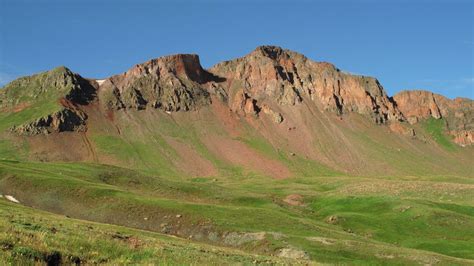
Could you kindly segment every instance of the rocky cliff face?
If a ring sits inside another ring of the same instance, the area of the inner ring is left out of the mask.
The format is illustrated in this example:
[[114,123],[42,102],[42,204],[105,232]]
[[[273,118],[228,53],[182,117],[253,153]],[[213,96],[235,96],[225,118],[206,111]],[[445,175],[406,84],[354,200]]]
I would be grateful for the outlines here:
[[[12,82],[5,87],[0,96],[0,109],[6,113],[11,115],[20,117],[19,124],[15,124],[9,128],[11,131],[21,135],[27,135],[48,134],[53,132],[76,131],[84,131],[86,128],[86,123],[87,115],[81,110],[80,106],[89,104],[96,98],[96,89],[90,82],[77,74],[64,67],[59,67],[52,70],[28,77],[23,77]],[[36,112],[27,112],[21,113],[24,109],[28,109],[31,105]]]
[[215,65],[209,70],[216,75],[226,79],[223,85],[227,89],[233,108],[247,109],[252,109],[251,103],[242,104],[243,97],[248,102],[262,105],[266,103],[270,106],[274,104],[291,106],[300,104],[304,101],[313,101],[319,104],[326,110],[340,113],[355,112],[371,117],[376,123],[383,123],[387,121],[401,120],[403,117],[377,80],[373,78],[348,74],[342,72],[331,64],[322,62],[315,62],[298,53],[272,46],[261,46],[245,57]]
[[42,117],[30,123],[26,123],[18,126],[13,126],[10,130],[20,135],[28,135],[49,134],[55,132],[76,131],[80,132],[86,130],[86,122],[87,116],[85,113],[75,110],[67,109],[65,108],[52,114]]
[[402,92],[392,98],[388,97],[380,83],[374,78],[344,73],[329,63],[313,61],[298,53],[273,46],[261,46],[242,58],[220,63],[207,70],[203,69],[197,55],[189,54],[180,54],[157,58],[135,66],[126,72],[100,81],[85,79],[64,67],[29,77],[21,78],[10,83],[0,93],[0,110],[13,114],[34,104],[41,112],[31,114],[21,123],[14,124],[10,130],[19,134],[46,134],[54,132],[87,130],[87,115],[81,107],[97,101],[102,110],[113,111],[124,109],[142,110],[147,108],[160,109],[169,112],[183,112],[195,110],[212,104],[212,100],[218,100],[238,115],[258,118],[263,114],[269,116],[277,125],[285,120],[285,111],[301,104],[313,104],[322,111],[334,112],[340,115],[352,112],[362,114],[378,124],[390,123],[392,131],[413,137],[416,133],[410,128],[398,122],[407,120],[411,124],[430,117],[438,119],[443,117],[447,122],[447,132],[453,136],[456,143],[463,145],[473,144],[474,110],[473,101],[466,99],[450,100],[442,96],[425,91]]
[[99,90],[99,98],[104,107],[115,110],[127,108],[139,109],[152,108],[157,108],[169,111],[185,111],[194,110],[201,106],[211,104],[210,94],[206,88],[206,84],[213,82],[216,78],[202,68],[197,55],[187,54],[180,54],[159,58],[137,65],[123,74],[111,77],[102,83]]
[[447,132],[452,135],[455,143],[462,145],[470,145],[474,143],[474,101],[468,99],[458,98],[451,100],[443,96],[427,91],[416,90],[412,91],[404,91],[397,94],[393,97],[398,107],[404,115],[409,123],[414,124],[423,119],[426,119],[432,117],[436,119],[444,118],[446,122]]

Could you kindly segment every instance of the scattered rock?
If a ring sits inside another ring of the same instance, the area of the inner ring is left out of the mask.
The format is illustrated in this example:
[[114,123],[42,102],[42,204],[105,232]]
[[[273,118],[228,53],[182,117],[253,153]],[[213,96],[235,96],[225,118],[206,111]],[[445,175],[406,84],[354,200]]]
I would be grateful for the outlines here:
[[391,254],[387,254],[381,253],[383,254],[377,253],[379,254],[375,254],[376,257],[384,259],[394,259],[395,257],[395,256]]
[[291,194],[287,196],[286,196],[284,200],[283,201],[289,205],[294,206],[302,206],[304,205],[303,198],[301,195],[297,194]]
[[325,245],[332,245],[336,243],[337,242],[333,239],[326,238],[322,237],[308,237],[307,239],[311,241],[314,241],[319,242]]
[[228,245],[235,246],[239,246],[243,244],[255,241],[260,241],[265,239],[266,234],[265,232],[251,233],[242,233],[232,232],[227,234],[226,234],[223,239],[224,243]]
[[209,232],[208,235],[208,239],[212,242],[218,242],[219,240],[219,235],[215,232]]
[[389,128],[392,132],[402,135],[411,137],[415,137],[416,135],[415,130],[407,125],[397,121],[390,123]]
[[405,212],[412,208],[411,206],[404,206],[400,208],[400,212]]
[[305,260],[309,259],[309,257],[307,253],[305,251],[296,249],[295,248],[287,247],[289,248],[284,248],[279,250],[277,254],[277,256],[285,258],[296,259],[305,259]]
[[283,122],[284,120],[283,115],[273,110],[267,105],[263,105],[262,110],[264,113],[270,116],[273,122],[279,124]]
[[335,215],[330,215],[332,216],[329,216],[326,220],[327,223],[332,224],[338,224],[339,222],[339,217]]

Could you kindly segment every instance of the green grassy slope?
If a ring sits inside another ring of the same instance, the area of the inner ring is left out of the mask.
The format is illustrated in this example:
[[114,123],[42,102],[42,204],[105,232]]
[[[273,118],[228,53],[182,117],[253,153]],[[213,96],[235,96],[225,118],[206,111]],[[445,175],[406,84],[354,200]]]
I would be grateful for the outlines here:
[[444,148],[450,151],[454,151],[457,147],[455,145],[449,138],[445,133],[446,127],[446,123],[444,119],[438,119],[430,118],[422,122],[422,126],[427,133],[431,136],[434,141]]
[[66,96],[73,88],[76,81],[73,73],[68,69],[64,67],[58,67],[53,70],[26,77],[20,78],[10,83],[0,90],[0,133],[11,127],[34,121],[34,120],[51,114],[62,109],[58,101],[62,97]]
[[[391,132],[384,126],[376,126],[360,115],[347,115],[344,121],[313,109],[303,110],[304,117],[293,114],[299,128],[290,131],[286,125],[269,124],[263,119],[217,118],[217,114],[209,107],[193,113],[174,113],[170,115],[157,110],[117,111],[109,117],[90,107],[84,107],[88,114],[88,131],[82,135],[90,142],[89,152],[94,154],[92,161],[72,162],[48,161],[40,162],[35,158],[48,158],[48,149],[39,150],[42,157],[35,157],[32,151],[55,138],[54,134],[29,139],[0,133],[0,195],[11,195],[20,200],[21,204],[8,203],[5,198],[0,199],[0,263],[47,261],[59,257],[66,262],[106,263],[220,264],[261,262],[297,263],[279,258],[282,254],[323,263],[362,264],[440,264],[461,265],[474,264],[474,185],[471,147],[463,149],[454,145],[446,134],[443,120],[427,120],[415,126],[417,138],[404,137]],[[40,105],[0,113],[0,131],[58,109],[57,99],[64,91],[58,90],[44,95]],[[228,145],[230,157],[238,152],[288,169],[291,174],[288,179],[277,179],[242,158],[239,164],[213,150],[209,142],[224,139],[219,145]],[[194,175],[182,170],[198,156],[216,170],[212,175]],[[29,104],[30,96],[15,95],[22,103]],[[60,153],[77,152],[72,145]],[[176,236],[181,239],[172,238],[158,233]]]
[[[193,178],[176,179],[152,176],[143,172],[102,165],[69,163],[30,163],[14,161],[0,161],[0,192],[13,195],[24,204],[78,218],[173,234],[198,241],[220,246],[231,246],[243,250],[276,255],[284,248],[305,251],[308,257],[318,262],[428,263],[436,261],[464,264],[472,263],[474,251],[470,244],[474,238],[473,197],[474,186],[472,179],[462,178],[453,180],[448,177],[420,178],[370,178],[337,176],[323,177],[304,177],[281,180],[276,180],[262,176],[245,177]],[[298,206],[289,205],[284,200],[290,193],[302,196],[302,203]],[[248,233],[263,233],[265,237],[248,240]],[[238,234],[229,238],[230,233]]]
[[303,264],[302,261],[283,259],[246,253],[233,249],[216,247],[151,232],[131,229],[124,227],[89,222],[73,219],[36,210],[0,199],[0,264],[13,264],[50,263],[54,265],[58,262],[66,264],[104,264],[152,264],[169,265],[202,264],[211,265],[260,263],[265,264]]

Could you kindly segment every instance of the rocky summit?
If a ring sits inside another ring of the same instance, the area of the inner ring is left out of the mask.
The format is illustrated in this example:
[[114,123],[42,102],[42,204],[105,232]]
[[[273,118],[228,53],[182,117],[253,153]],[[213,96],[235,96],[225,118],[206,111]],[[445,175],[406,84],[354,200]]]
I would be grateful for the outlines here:
[[473,144],[473,100],[459,98],[452,100],[427,91],[403,91],[392,97],[388,96],[382,86],[376,78],[345,73],[330,63],[314,61],[299,53],[274,46],[261,46],[242,58],[219,63],[207,70],[203,69],[196,54],[180,54],[161,57],[135,66],[122,74],[115,75],[104,80],[86,79],[64,67],[59,68],[33,76],[17,79],[6,86],[0,95],[0,105],[3,111],[15,111],[41,102],[43,98],[58,102],[61,109],[23,124],[12,124],[11,130],[20,134],[46,134],[65,131],[85,131],[87,115],[80,107],[99,102],[102,112],[106,112],[130,109],[139,110],[149,108],[170,112],[191,111],[212,104],[213,100],[222,102],[230,110],[242,116],[250,115],[258,118],[260,113],[270,115],[276,123],[280,123],[285,119],[283,113],[299,105],[313,105],[322,111],[334,113],[342,117],[348,113],[360,114],[377,124],[387,124],[407,121],[410,125],[429,118],[440,119],[445,118],[447,133],[452,136],[455,143],[465,146]]
[[315,61],[299,53],[274,46],[261,46],[244,56],[203,69],[196,54],[180,54],[161,57],[134,66],[123,73],[102,79],[88,78],[63,67],[15,80],[0,89],[0,264],[22,263],[71,264],[260,264],[307,265],[322,263],[337,264],[472,265],[474,260],[474,200],[474,103],[472,99],[450,99],[428,91],[404,90],[390,97],[377,78],[346,73],[330,63]]

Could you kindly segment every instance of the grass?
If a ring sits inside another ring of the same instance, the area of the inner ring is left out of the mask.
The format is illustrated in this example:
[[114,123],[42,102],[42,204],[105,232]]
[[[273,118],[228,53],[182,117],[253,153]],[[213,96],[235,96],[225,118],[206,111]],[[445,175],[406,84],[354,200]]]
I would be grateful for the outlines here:
[[37,119],[48,115],[60,110],[62,108],[56,103],[55,99],[47,99],[40,104],[36,104],[18,112],[6,112],[0,114],[0,131],[4,131],[13,126],[16,126],[31,122]]
[[453,151],[456,150],[456,146],[453,143],[445,133],[446,129],[446,123],[444,119],[437,119],[430,117],[430,118],[425,121],[424,121],[422,125],[426,132],[431,136],[434,141],[442,147],[449,151]]
[[[280,162],[294,175],[289,179],[278,180],[223,160],[207,149],[202,137],[211,132],[224,137],[231,137],[213,122],[179,120],[165,114],[145,114],[138,118],[129,113],[116,114],[116,124],[121,125],[120,134],[105,133],[93,128],[88,132],[100,157],[109,159],[122,167],[93,163],[67,162],[34,162],[28,160],[28,145],[18,144],[6,138],[0,140],[0,194],[14,196],[21,201],[21,206],[0,199],[0,264],[45,262],[59,258],[66,263],[151,264],[225,264],[262,262],[295,264],[299,261],[281,259],[277,256],[284,247],[301,252],[312,261],[339,264],[427,264],[462,265],[473,264],[474,215],[473,182],[468,168],[463,163],[452,173],[453,166],[464,153],[447,153],[435,147],[410,148],[410,145],[426,145],[419,141],[404,143],[394,137],[381,136],[376,129],[368,132],[346,129],[345,135],[367,162],[371,175],[344,174],[322,164],[292,153],[288,148],[278,148],[261,136],[249,130],[234,138],[266,158]],[[175,166],[176,161],[183,160],[167,141],[167,137],[186,144],[219,170],[216,176],[188,176]],[[427,122],[425,129],[445,150],[450,150],[441,120]],[[0,122],[7,125],[28,119],[20,112]],[[301,198],[300,204],[292,205],[285,198],[295,194]],[[330,153],[333,148],[321,141],[322,152]],[[128,120],[137,118],[141,126],[137,129]],[[146,115],[160,116],[149,120]],[[204,123],[200,128],[192,123]],[[263,237],[251,238],[256,234]]]
[[[166,232],[186,238],[193,234],[197,246],[206,242],[219,246],[224,245],[226,233],[233,232],[244,234],[251,232],[276,232],[280,237],[268,235],[263,239],[233,247],[246,252],[256,252],[263,255],[276,255],[281,248],[291,247],[298,250],[304,250],[312,260],[321,262],[358,263],[420,263],[433,258],[449,264],[455,263],[462,264],[472,262],[474,251],[470,244],[474,236],[473,201],[469,199],[470,184],[456,184],[467,189],[465,194],[444,198],[428,198],[421,193],[415,194],[407,198],[402,194],[389,196],[382,190],[370,190],[357,196],[347,195],[345,190],[353,185],[362,187],[375,182],[389,182],[412,186],[421,182],[428,184],[433,181],[390,180],[386,179],[337,176],[317,177],[301,177],[283,180],[274,180],[263,177],[238,179],[220,177],[216,180],[205,178],[184,179],[174,180],[170,177],[149,175],[145,172],[98,164],[17,162],[4,160],[0,162],[0,193],[11,194],[28,205],[77,218],[124,226],[158,232],[162,232],[161,224],[166,223],[171,228]],[[146,250],[135,253],[127,251],[126,247],[116,248],[114,242],[105,244],[91,237],[80,245],[89,243],[88,256],[57,248],[44,239],[36,240],[44,244],[34,244],[8,250],[7,257],[11,259],[22,258],[26,260],[40,259],[55,251],[59,251],[64,258],[77,257],[92,262],[150,262],[157,254]],[[49,227],[37,221],[38,214],[32,214],[21,222],[8,223],[23,220],[18,218],[2,218],[1,222],[14,227],[18,234],[26,234],[31,231],[39,231]],[[304,206],[291,206],[283,202],[285,196],[295,192],[303,196]],[[50,237],[57,240],[67,238],[76,239],[75,234],[86,234],[79,226],[74,233],[65,230],[64,238]],[[443,188],[447,195],[460,192],[449,187]],[[327,223],[329,216],[337,216],[337,223]],[[326,244],[310,238],[324,239],[334,244]],[[176,259],[187,265],[190,261],[178,256]],[[102,251],[97,255],[89,255],[100,247]],[[213,234],[218,237],[211,241],[207,238]],[[16,214],[21,216],[23,212],[9,211]],[[382,254],[391,254],[386,259]],[[176,215],[183,216],[177,220]]]
[[280,150],[275,148],[262,137],[255,135],[256,134],[246,133],[248,134],[252,134],[247,137],[240,137],[236,139],[244,143],[249,147],[257,151],[263,155],[269,158],[279,161],[283,162],[291,171],[296,176],[303,176],[307,177],[312,176],[336,176],[341,175],[341,173],[313,160],[306,159],[300,156],[285,150]]
[[[10,83],[3,88],[0,94],[0,121],[0,133],[11,127],[32,122],[37,119],[51,114],[62,109],[58,100],[66,95],[72,87],[72,73],[64,67],[59,67],[50,71],[27,77],[20,78]],[[22,104],[25,108],[17,110],[11,109],[15,106],[21,106]]]
[[[343,197],[316,199],[311,206],[317,213],[317,217],[323,219],[334,214],[337,218],[336,224],[344,230],[354,232],[360,235],[366,235],[370,238],[397,245],[428,250],[462,258],[474,259],[474,249],[470,243],[474,237],[474,221],[472,213],[453,211],[457,208],[445,209],[435,205],[422,201],[402,200],[392,197]],[[466,209],[472,211],[474,207],[464,206],[459,206],[460,209]]]
[[247,253],[233,249],[217,247],[188,241],[151,232],[110,225],[89,222],[73,219],[36,210],[0,200],[0,264],[29,264],[34,261],[43,263],[88,264],[158,264],[162,265],[191,264],[221,265],[226,264],[250,264],[254,262],[303,264],[301,262]]

